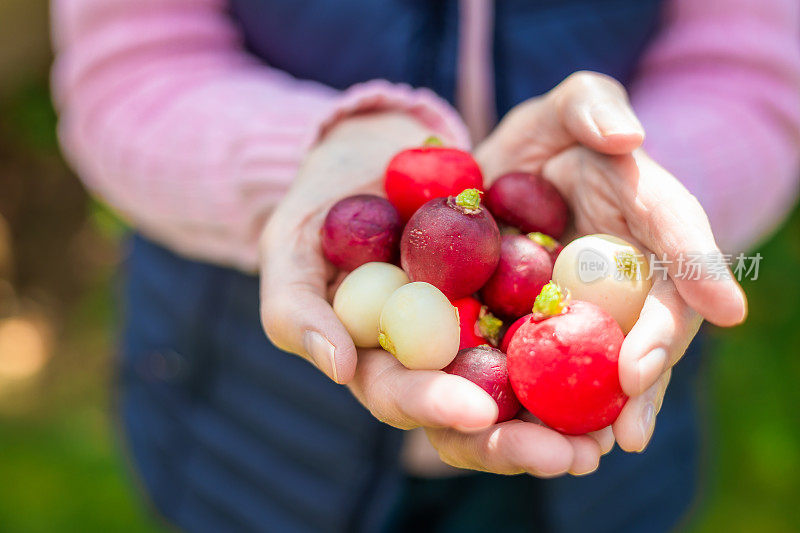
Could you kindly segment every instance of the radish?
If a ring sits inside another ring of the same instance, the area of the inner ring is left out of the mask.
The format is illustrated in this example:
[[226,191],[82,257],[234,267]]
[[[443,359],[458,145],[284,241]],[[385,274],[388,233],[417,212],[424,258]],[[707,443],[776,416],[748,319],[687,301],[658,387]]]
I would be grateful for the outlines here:
[[530,232],[527,237],[546,249],[550,253],[553,264],[563,249],[563,246],[556,240],[550,236],[539,232]]
[[554,265],[553,280],[569,291],[572,298],[593,303],[604,309],[617,321],[625,334],[629,332],[637,320],[652,285],[652,280],[649,275],[649,265],[643,254],[635,247],[624,240],[614,236],[602,234],[584,236],[573,241],[564,248]]
[[497,219],[509,225],[517,227],[526,233],[533,232],[540,232],[558,239],[562,236],[569,220],[569,210],[562,196],[550,182],[539,176],[517,172],[502,176],[493,183],[486,194],[486,205]]
[[398,254],[398,245],[402,230],[402,222],[396,209],[386,199],[371,195],[363,194],[348,197],[336,203],[329,211],[324,221],[321,231],[321,239],[322,249],[327,259],[339,269],[349,271],[369,262],[395,262]]
[[504,353],[508,353],[508,348],[512,338],[516,331],[526,322],[530,320],[533,315],[530,313],[518,319],[509,326],[503,335],[502,340],[499,347]]
[[489,343],[496,346],[503,323],[493,315],[476,299],[472,297],[465,297],[451,302],[458,310],[461,332],[459,349],[469,348]]
[[405,366],[410,369],[439,370],[448,365],[457,354],[460,341],[460,332],[458,312],[442,292],[432,285],[424,282],[414,282],[403,286],[395,290],[384,304],[379,321],[379,343],[387,351],[391,353]]
[[333,302],[333,308],[337,316],[348,331],[357,347],[368,348],[378,347],[379,321],[384,304],[395,290],[409,282],[407,276],[399,267],[387,263],[371,262],[360,266],[346,276],[337,289]]
[[388,199],[398,210],[404,221],[408,219],[425,203],[435,198],[455,195],[467,188],[483,189],[483,178],[480,168],[471,155],[467,152],[453,148],[444,147],[436,137],[430,137],[422,147],[404,150],[393,157],[386,170],[384,184]]
[[498,414],[497,423],[512,419],[520,409],[520,404],[513,391],[508,376],[506,355],[497,349],[485,345],[460,350],[453,362],[443,370],[447,373],[463,377],[474,383],[483,389],[494,399],[498,406]]
[[580,301],[569,301],[562,289],[551,282],[542,291],[535,304],[533,316],[519,327],[510,342],[508,350],[508,368],[511,384],[520,402],[534,415],[550,427],[565,434],[576,435],[602,429],[615,421],[627,400],[619,382],[618,358],[624,336],[619,326],[610,315],[592,303]]
[[406,226],[401,239],[401,264],[411,280],[428,282],[440,289],[448,298],[457,299],[473,294],[488,280],[497,266],[500,255],[500,239],[497,225],[489,212],[481,206],[480,193],[477,189],[466,189],[456,197],[440,198],[429,201],[416,212]]
[[501,238],[500,259],[497,268],[481,290],[481,297],[492,312],[500,316],[514,319],[530,312],[536,298],[545,284],[549,282],[552,276],[553,265],[550,252],[527,236],[519,235],[506,235]]

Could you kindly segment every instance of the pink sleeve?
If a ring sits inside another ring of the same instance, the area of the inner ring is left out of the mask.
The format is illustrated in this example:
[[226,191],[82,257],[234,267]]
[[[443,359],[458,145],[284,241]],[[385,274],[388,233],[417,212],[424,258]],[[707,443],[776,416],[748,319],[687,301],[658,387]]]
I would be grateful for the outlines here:
[[696,195],[707,211],[721,248],[728,251],[742,250],[768,234],[783,218],[794,203],[800,176],[800,2],[796,0],[671,0],[665,15],[665,27],[645,56],[638,76],[631,88],[633,103],[647,131],[646,148]]
[[455,112],[432,93],[378,80],[362,84],[340,93],[318,83],[297,80],[254,59],[243,51],[240,34],[227,14],[225,0],[54,0],[52,4],[53,36],[57,55],[53,72],[53,93],[60,116],[59,133],[65,154],[90,189],[122,213],[143,232],[186,255],[252,270],[256,263],[256,241],[264,220],[290,183],[305,152],[326,126],[346,114],[369,109],[402,109],[410,113],[453,144],[466,147],[469,135]]

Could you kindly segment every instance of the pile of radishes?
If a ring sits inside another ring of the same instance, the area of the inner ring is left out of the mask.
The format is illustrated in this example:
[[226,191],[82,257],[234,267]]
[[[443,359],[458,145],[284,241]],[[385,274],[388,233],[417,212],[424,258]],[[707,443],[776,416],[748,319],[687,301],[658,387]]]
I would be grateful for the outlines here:
[[[321,231],[322,249],[329,262],[348,273],[335,293],[333,308],[359,348],[384,348],[409,369],[443,370],[476,383],[496,400],[499,410],[498,423],[516,417],[521,405],[549,427],[567,434],[580,434],[604,428],[616,419],[627,399],[618,382],[618,358],[622,341],[638,317],[651,284],[645,277],[647,264],[642,254],[629,243],[608,235],[585,235],[562,248],[560,243],[571,217],[566,203],[553,184],[538,176],[518,172],[499,177],[484,194],[481,169],[468,152],[427,143],[423,147],[401,151],[388,165],[384,181],[387,199],[371,195],[345,197],[330,209]],[[588,281],[578,274],[578,262],[587,257],[610,270]]]

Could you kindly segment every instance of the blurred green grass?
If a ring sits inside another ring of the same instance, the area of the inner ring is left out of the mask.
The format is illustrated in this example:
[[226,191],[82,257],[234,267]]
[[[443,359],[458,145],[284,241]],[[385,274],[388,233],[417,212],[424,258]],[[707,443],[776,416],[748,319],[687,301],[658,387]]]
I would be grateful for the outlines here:
[[769,241],[758,248],[763,257],[759,279],[743,283],[750,305],[750,316],[744,325],[731,330],[712,329],[716,343],[708,358],[710,397],[710,421],[708,450],[708,491],[696,523],[696,531],[800,531],[800,515],[795,507],[800,491],[800,344],[800,210],[795,209],[789,220]]
[[[114,421],[111,383],[114,342],[113,262],[101,261],[86,274],[78,296],[65,302],[59,314],[58,339],[52,359],[35,382],[0,397],[0,532],[101,531],[152,531],[162,529],[160,521],[152,516],[127,467]],[[688,527],[695,532],[740,531],[800,531],[800,516],[795,507],[800,488],[800,357],[800,219],[800,211],[796,210],[783,228],[757,250],[764,256],[759,280],[744,284],[751,303],[749,322],[733,330],[711,329],[714,350],[707,355],[709,435],[703,478],[706,489]],[[26,150],[35,157],[55,157],[56,145],[53,133],[54,119],[43,80],[0,106],[0,119],[13,133],[13,141],[0,136],[0,144],[13,142],[12,151]],[[83,207],[92,237],[113,247],[120,234],[120,224],[107,210],[90,201]],[[56,218],[41,226],[41,231],[61,224]]]
[[35,378],[16,383],[0,380],[0,532],[107,531],[158,531],[164,526],[149,510],[125,459],[113,414],[112,385],[116,305],[112,296],[118,243],[125,227],[103,206],[87,199],[60,159],[55,133],[55,116],[50,104],[46,78],[33,80],[0,101],[0,215],[10,227],[13,298],[0,300],[0,318],[33,316],[45,321],[56,338],[49,362]]
[[112,413],[111,384],[112,323],[114,315],[109,288],[112,275],[104,271],[82,298],[72,307],[54,356],[33,389],[6,400],[0,419],[0,531],[16,532],[91,531],[154,531],[158,521],[148,514],[121,452],[121,442]]

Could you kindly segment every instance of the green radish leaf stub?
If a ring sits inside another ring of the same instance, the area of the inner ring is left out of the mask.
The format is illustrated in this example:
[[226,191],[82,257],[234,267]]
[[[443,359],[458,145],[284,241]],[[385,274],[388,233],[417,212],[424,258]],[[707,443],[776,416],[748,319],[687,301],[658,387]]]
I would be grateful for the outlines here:
[[483,306],[476,326],[478,331],[477,332],[480,336],[490,341],[495,347],[499,341],[500,331],[503,325],[503,321],[496,317],[487,310],[486,306]]
[[389,337],[382,332],[379,335],[379,343],[382,348],[393,355],[396,355],[396,350],[394,345],[391,341]]
[[543,233],[537,232],[532,232],[526,235],[533,241],[543,247],[549,251],[553,251],[558,245],[557,241],[552,237]]
[[427,138],[423,144],[423,146],[428,147],[443,147],[444,145],[443,141],[438,137],[436,136],[431,136]]
[[568,305],[569,296],[567,291],[551,281],[543,287],[541,292],[536,298],[534,303],[533,310],[534,317],[539,318],[545,318],[562,314],[566,312]]
[[455,203],[458,206],[468,211],[475,211],[480,209],[481,197],[481,191],[473,188],[471,189],[466,189],[456,196]]

